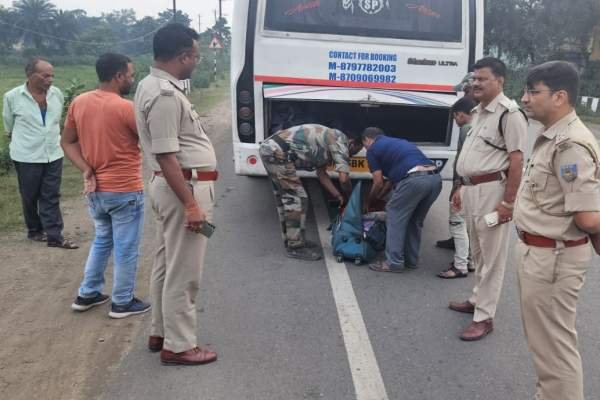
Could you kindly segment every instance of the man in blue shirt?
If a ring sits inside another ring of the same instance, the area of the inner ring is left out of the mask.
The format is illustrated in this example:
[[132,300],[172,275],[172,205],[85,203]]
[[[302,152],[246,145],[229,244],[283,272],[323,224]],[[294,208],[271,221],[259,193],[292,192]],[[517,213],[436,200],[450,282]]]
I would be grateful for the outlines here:
[[367,200],[367,207],[375,200],[382,197],[391,187],[392,195],[386,205],[386,221],[387,233],[386,240],[385,261],[370,265],[370,269],[379,272],[402,272],[405,267],[416,268],[418,259],[423,223],[428,211],[439,195],[442,186],[441,179],[433,162],[426,157],[415,145],[403,139],[387,137],[381,129],[371,126],[362,132],[362,142],[367,151],[367,159],[373,179],[373,184]]
[[35,241],[47,241],[48,246],[75,250],[78,246],[63,237],[63,222],[59,206],[63,159],[64,154],[60,146],[60,123],[64,100],[61,91],[52,85],[54,76],[53,67],[49,62],[41,58],[33,58],[25,68],[27,82],[11,90],[4,95],[2,115],[5,129],[10,139],[10,155],[15,165],[22,202],[24,216],[28,231],[28,238]]

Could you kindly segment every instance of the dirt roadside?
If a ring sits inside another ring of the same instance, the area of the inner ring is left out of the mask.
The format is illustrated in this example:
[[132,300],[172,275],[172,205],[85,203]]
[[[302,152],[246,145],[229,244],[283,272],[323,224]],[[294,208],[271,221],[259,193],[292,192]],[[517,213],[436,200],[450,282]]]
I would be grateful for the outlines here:
[[[109,303],[84,313],[73,313],[69,307],[75,295],[83,274],[83,268],[94,232],[86,207],[82,199],[72,199],[61,204],[65,223],[65,233],[82,247],[77,250],[48,249],[45,245],[27,240],[23,232],[3,234],[0,243],[0,359],[0,398],[14,400],[46,399],[67,400],[92,399],[101,394],[99,390],[129,349],[133,337],[147,334],[141,328],[146,315],[114,320],[108,317]],[[154,244],[154,222],[151,211],[146,203],[146,214],[136,295],[147,299]],[[231,137],[213,137],[214,132],[227,133],[222,127],[229,122],[229,102],[225,100],[203,118],[203,124],[216,147],[222,145]],[[110,293],[112,268],[109,264],[105,293]]]

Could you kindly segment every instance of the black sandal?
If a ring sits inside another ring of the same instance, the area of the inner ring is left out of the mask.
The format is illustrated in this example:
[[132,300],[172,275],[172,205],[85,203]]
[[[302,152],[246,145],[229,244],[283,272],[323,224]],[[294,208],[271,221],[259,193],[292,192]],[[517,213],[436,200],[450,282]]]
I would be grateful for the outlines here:
[[79,246],[72,242],[64,238],[62,242],[48,242],[47,246],[50,247],[60,248],[67,249],[77,249],[80,247]]
[[36,233],[29,236],[28,235],[28,239],[33,241],[40,242],[45,242],[47,241],[47,237],[45,233]]
[[[452,265],[451,267],[437,274],[438,277],[444,279],[449,279],[464,278],[468,276],[468,272],[466,273],[459,270]],[[453,275],[448,274],[453,272]]]

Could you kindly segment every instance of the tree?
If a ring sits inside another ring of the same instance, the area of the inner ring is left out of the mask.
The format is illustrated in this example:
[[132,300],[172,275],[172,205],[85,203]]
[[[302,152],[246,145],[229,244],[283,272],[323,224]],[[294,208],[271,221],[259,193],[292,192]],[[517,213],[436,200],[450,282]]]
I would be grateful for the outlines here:
[[14,15],[13,11],[0,5],[0,54],[4,54],[8,53],[11,49],[13,44],[17,42],[17,38],[16,31],[11,27],[14,22]]
[[38,34],[24,30],[21,36],[22,41],[26,44],[33,44],[37,50],[43,50],[45,41],[43,35],[52,33],[52,20],[56,12],[56,8],[53,4],[46,0],[19,0],[14,2],[13,6],[16,12],[16,22],[18,26],[32,30],[33,27]]
[[114,37],[118,38],[119,42],[127,41],[130,37],[130,31],[136,22],[136,15],[134,9],[124,9],[120,10],[116,10],[106,14],[102,14],[102,18],[110,27],[113,33]]
[[62,54],[68,54],[71,47],[72,41],[77,39],[81,31],[79,23],[77,19],[77,13],[73,11],[58,10],[54,15],[52,19],[53,25],[52,29],[54,36],[65,40],[56,40],[55,45]]
[[534,64],[552,58],[566,58],[584,65],[588,57],[588,47],[594,26],[600,18],[600,2],[596,0],[571,0],[567,2],[562,0],[486,0],[485,19],[485,46],[487,52],[520,64]]
[[117,38],[115,37],[111,28],[106,22],[100,22],[83,33],[79,38],[79,42],[74,46],[75,54],[96,56],[111,51],[115,51],[115,43],[117,42]]
[[[173,21],[173,13],[172,9],[167,9],[164,11],[159,13],[158,18],[159,24],[165,24]],[[188,14],[184,13],[180,10],[177,10],[176,18],[176,22],[185,26],[189,27],[192,21]]]
[[127,47],[132,55],[152,54],[152,47],[153,33],[160,27],[160,22],[152,17],[146,17],[138,21],[131,27],[130,34],[131,38],[140,38],[130,43]]

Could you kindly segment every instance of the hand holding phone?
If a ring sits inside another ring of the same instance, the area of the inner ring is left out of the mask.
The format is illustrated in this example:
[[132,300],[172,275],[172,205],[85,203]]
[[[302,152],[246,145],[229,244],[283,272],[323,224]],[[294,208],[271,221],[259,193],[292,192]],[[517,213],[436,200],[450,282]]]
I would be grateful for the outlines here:
[[485,221],[487,226],[491,228],[499,224],[499,215],[497,211],[494,211],[494,212],[484,215],[484,219]]
[[216,228],[216,226],[207,221],[204,221],[199,231],[197,232],[203,234],[205,237],[210,238],[214,232]]

